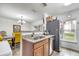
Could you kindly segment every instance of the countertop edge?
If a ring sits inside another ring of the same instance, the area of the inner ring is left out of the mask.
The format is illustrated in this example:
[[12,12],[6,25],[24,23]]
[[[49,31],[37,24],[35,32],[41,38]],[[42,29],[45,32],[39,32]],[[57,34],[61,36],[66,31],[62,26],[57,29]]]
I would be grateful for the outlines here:
[[36,43],[46,39],[46,38],[50,38],[54,36],[55,35],[46,35],[45,38],[34,40],[29,39],[27,38],[23,38],[23,40],[26,40],[32,43]]

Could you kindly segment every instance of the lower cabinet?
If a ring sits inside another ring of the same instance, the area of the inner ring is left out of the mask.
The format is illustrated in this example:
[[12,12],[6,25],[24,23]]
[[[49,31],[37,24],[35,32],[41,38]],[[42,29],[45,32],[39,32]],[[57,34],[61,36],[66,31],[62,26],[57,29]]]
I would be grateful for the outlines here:
[[23,44],[21,45],[23,45],[23,49],[22,50],[23,54],[21,55],[26,56],[48,56],[48,39],[45,39],[39,42],[34,43],[26,41],[27,40],[23,40]]
[[40,47],[34,50],[34,56],[43,56],[43,46],[40,46]]
[[35,44],[34,45],[34,56],[48,56],[48,39],[44,39],[46,40],[39,42]]
[[44,45],[44,56],[48,56],[48,43],[47,43],[45,44]]

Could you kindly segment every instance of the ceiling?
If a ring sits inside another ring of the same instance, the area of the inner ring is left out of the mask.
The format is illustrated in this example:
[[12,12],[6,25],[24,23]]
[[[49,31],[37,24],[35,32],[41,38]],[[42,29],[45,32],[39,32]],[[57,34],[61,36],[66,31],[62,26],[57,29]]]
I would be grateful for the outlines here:
[[1,16],[14,19],[17,20],[21,18],[22,15],[23,17],[23,19],[29,22],[33,22],[34,21],[43,19],[44,12],[45,13],[47,13],[51,15],[56,15],[64,13],[70,11],[75,10],[73,9],[78,9],[79,8],[79,4],[77,3],[72,3],[72,4],[68,6],[64,6],[64,3],[47,3],[47,6],[42,5],[44,4],[38,3],[0,3],[0,16]]

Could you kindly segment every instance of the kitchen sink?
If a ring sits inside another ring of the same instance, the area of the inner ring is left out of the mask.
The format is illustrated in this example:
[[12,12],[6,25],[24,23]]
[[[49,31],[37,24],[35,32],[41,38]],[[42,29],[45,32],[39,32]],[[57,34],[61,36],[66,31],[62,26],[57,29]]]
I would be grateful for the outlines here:
[[28,36],[23,36],[29,39],[36,40],[40,39],[45,37],[45,35],[34,35],[33,37],[30,35],[26,35]]
[[40,36],[35,36],[31,38],[35,40],[40,39],[46,37],[43,35]]

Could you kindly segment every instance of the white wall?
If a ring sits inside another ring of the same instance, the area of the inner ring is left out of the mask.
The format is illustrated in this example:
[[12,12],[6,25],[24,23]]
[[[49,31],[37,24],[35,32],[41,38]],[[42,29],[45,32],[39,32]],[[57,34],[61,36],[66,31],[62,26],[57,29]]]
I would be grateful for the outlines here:
[[24,31],[33,31],[34,29],[33,25],[30,23],[26,22],[25,24],[21,25],[21,30]]
[[[13,28],[13,24],[17,24],[17,21],[15,19],[11,19],[3,17],[0,17],[0,31],[7,31],[7,32],[8,35],[12,35]],[[34,29],[32,25],[26,22],[24,25],[22,25],[21,29],[25,31],[30,31]]]
[[13,30],[13,24],[16,24],[16,21],[12,20],[14,19],[11,19],[0,17],[0,31],[7,31],[7,34],[10,35],[11,35],[11,34]]
[[[35,26],[41,25],[40,30],[43,31],[44,25],[43,24],[43,20],[39,20],[32,22],[32,25]],[[33,29],[36,30],[36,28]]]
[[36,20],[38,21],[32,22],[32,25],[39,25],[43,24],[43,20]]

